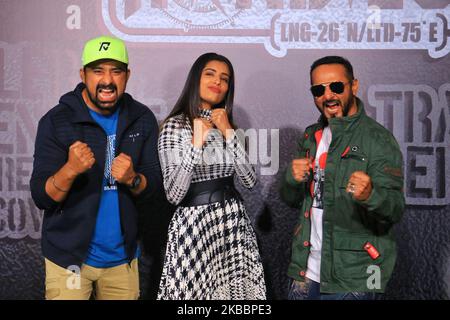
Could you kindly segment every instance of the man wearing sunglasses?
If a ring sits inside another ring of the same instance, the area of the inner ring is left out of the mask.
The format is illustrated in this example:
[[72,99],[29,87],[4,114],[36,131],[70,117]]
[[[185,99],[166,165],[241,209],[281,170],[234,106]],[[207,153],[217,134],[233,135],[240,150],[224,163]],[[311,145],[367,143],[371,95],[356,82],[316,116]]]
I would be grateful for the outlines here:
[[318,122],[308,127],[299,142],[299,150],[287,171],[281,191],[282,198],[289,204],[302,210],[294,233],[292,256],[287,274],[293,279],[289,292],[289,299],[319,299],[323,300],[358,299],[376,299],[383,293],[394,268],[396,257],[396,249],[392,226],[401,219],[404,209],[402,157],[398,144],[392,134],[365,113],[363,103],[357,96],[358,80],[354,78],[352,66],[348,60],[337,56],[327,56],[314,62],[310,69],[311,91],[315,104],[321,114]]

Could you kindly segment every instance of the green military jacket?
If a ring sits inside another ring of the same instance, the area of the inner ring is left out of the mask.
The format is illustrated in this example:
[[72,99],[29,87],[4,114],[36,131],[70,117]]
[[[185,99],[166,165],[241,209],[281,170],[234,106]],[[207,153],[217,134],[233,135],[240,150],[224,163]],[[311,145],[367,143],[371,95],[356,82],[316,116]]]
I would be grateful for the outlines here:
[[[357,99],[358,110],[356,114],[346,117],[329,119],[329,124],[332,134],[332,139],[328,152],[326,164],[323,197],[323,229],[320,280],[321,293],[329,293],[359,291],[364,292],[383,292],[392,273],[396,259],[396,247],[392,226],[401,219],[404,209],[402,155],[396,140],[388,130],[366,115],[362,101]],[[310,248],[310,235],[311,231],[310,212],[313,200],[310,190],[314,174],[309,174],[309,180],[301,183],[294,180],[291,166],[288,167],[281,189],[282,199],[291,206],[300,208],[300,214],[294,232],[291,261],[288,270],[288,275],[296,280],[304,281]],[[369,198],[365,201],[358,201],[345,191],[350,175],[356,171],[366,172],[371,177],[373,189]],[[323,129],[323,125],[320,121],[306,129],[304,135],[299,142],[296,158],[315,157],[317,145]],[[379,252],[379,257],[374,260],[364,248],[368,242]]]

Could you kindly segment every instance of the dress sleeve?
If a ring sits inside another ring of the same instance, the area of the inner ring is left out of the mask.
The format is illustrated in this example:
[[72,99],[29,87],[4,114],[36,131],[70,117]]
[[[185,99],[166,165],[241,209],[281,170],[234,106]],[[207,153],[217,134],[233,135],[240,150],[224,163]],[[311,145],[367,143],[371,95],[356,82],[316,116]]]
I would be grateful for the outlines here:
[[234,168],[239,180],[243,186],[249,189],[253,188],[256,183],[256,173],[254,167],[250,163],[248,155],[245,150],[243,145],[235,131],[231,138],[226,141],[226,147],[227,151],[231,154],[233,161]]
[[176,205],[180,203],[188,191],[194,172],[195,166],[201,162],[202,156],[202,149],[194,147],[191,142],[192,136],[190,130],[183,125],[182,121],[176,118],[170,118],[164,124],[158,142],[158,149],[163,177],[163,182],[166,195],[169,202]]

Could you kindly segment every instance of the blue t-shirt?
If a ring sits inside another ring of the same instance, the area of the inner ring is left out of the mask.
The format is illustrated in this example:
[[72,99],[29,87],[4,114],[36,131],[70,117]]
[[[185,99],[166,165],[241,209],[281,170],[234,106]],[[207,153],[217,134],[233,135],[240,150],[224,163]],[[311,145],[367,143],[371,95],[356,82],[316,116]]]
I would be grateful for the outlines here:
[[127,256],[125,251],[123,235],[121,229],[119,202],[117,184],[115,180],[111,175],[111,166],[115,156],[116,136],[119,108],[114,114],[106,116],[95,112],[89,109],[91,116],[104,130],[107,136],[107,142],[103,183],[103,187],[94,235],[91,241],[87,257],[85,264],[95,267],[102,268],[112,267],[127,263]]

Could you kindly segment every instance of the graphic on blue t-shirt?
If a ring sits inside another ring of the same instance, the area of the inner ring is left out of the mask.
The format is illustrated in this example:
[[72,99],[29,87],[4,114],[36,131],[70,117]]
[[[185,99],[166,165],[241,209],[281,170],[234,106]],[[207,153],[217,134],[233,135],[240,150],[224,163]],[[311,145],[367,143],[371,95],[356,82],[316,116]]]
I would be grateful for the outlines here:
[[108,191],[109,190],[117,190],[117,186],[115,182],[115,179],[112,177],[111,172],[112,163],[114,159],[115,155],[115,146],[116,136],[117,135],[113,134],[107,136],[107,148],[106,153],[105,168],[104,173],[105,183],[104,190]]
[[119,109],[113,115],[105,116],[97,113],[89,109],[92,118],[103,128],[107,136],[107,143],[105,153],[105,161],[103,187],[94,234],[92,238],[85,263],[92,266],[100,268],[111,267],[122,264],[127,262],[127,256],[125,252],[124,242],[121,227],[119,204],[117,184],[111,173],[112,163],[115,157],[116,134]]

